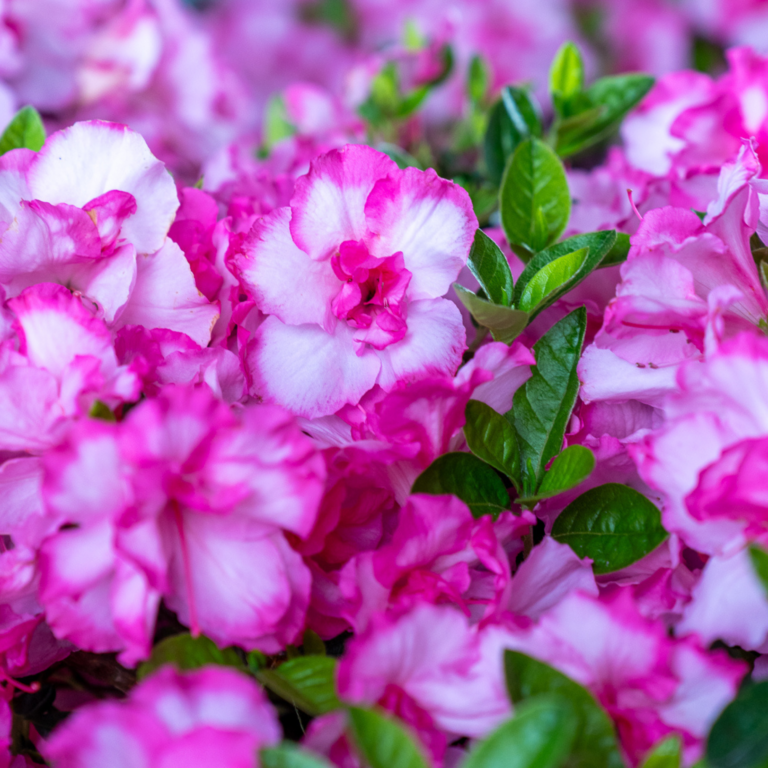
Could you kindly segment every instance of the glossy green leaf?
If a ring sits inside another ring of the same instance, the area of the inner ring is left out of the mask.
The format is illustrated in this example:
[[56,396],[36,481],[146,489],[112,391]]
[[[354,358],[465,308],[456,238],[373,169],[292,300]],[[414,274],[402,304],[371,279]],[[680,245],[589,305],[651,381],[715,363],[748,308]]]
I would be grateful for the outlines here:
[[680,736],[673,735],[666,738],[657,744],[646,757],[640,768],[680,768],[682,743]]
[[537,363],[532,369],[532,376],[514,394],[512,411],[505,415],[514,425],[517,435],[525,478],[524,491],[526,495],[534,495],[543,477],[544,468],[561,450],[565,431],[580,387],[576,369],[580,356],[586,330],[586,311],[582,306],[556,323],[533,347]]
[[563,765],[574,741],[576,724],[574,711],[564,699],[556,696],[539,696],[515,708],[514,717],[501,725],[492,734],[475,746],[462,764],[462,768],[558,768]]
[[550,666],[519,652],[506,651],[504,660],[507,688],[511,699],[516,706],[521,702],[545,694],[554,694],[566,700],[572,708],[576,723],[576,736],[565,765],[569,768],[625,768],[619,751],[614,727],[608,715],[588,690]]
[[36,151],[41,149],[46,139],[46,132],[39,114],[33,106],[26,106],[17,112],[5,130],[0,138],[0,156],[13,149],[24,148]]
[[559,542],[568,544],[580,558],[592,558],[595,574],[611,573],[625,568],[656,549],[668,536],[662,524],[659,509],[639,492],[627,486],[615,483],[609,483],[589,490],[570,503],[556,520],[552,529],[552,536]]
[[503,253],[493,240],[480,229],[475,232],[474,241],[470,251],[467,265],[492,303],[510,307],[514,287],[512,274],[507,260]]
[[[530,138],[519,145],[507,167],[500,187],[500,209],[502,225],[509,242],[519,255],[532,254],[542,250],[556,240],[566,227],[570,216],[571,199],[563,165],[555,153],[543,142],[536,138]],[[541,217],[546,224],[543,233],[540,226]]]
[[149,659],[138,666],[137,677],[140,681],[166,664],[173,664],[178,670],[193,670],[209,665],[215,665],[232,667],[245,671],[245,666],[236,650],[232,648],[221,649],[210,639],[204,636],[193,637],[187,633],[167,637],[154,646]]
[[583,267],[588,257],[589,248],[583,248],[560,257],[548,263],[530,279],[522,292],[517,308],[531,314],[545,301],[549,299],[571,280]]
[[467,443],[472,453],[510,478],[519,492],[520,475],[519,452],[514,428],[505,417],[486,404],[479,401],[471,400],[466,405],[464,433]]
[[419,743],[399,721],[376,710],[351,707],[349,711],[350,730],[353,740],[365,762],[371,768],[427,768],[428,762]]
[[305,749],[299,747],[293,742],[284,742],[277,747],[265,748],[260,751],[260,768],[331,768],[331,764],[324,758]]
[[273,669],[262,668],[253,672],[260,682],[275,693],[308,714],[314,716],[323,714],[340,708],[341,704],[336,693],[335,679],[337,660],[327,656],[300,656],[284,663]]
[[529,317],[527,313],[508,307],[486,301],[470,291],[455,283],[454,288],[458,297],[469,311],[479,325],[486,327],[490,330],[494,340],[510,344],[520,335],[527,325]]
[[563,44],[557,53],[550,70],[549,88],[555,109],[559,115],[567,115],[569,101],[583,90],[584,82],[584,70],[583,61],[579,50],[576,45],[569,41]]
[[525,88],[507,86],[501,90],[501,97],[490,111],[484,141],[484,154],[489,177],[496,187],[500,184],[508,161],[520,143],[531,136],[540,137],[542,133],[541,110],[534,96]]
[[520,275],[514,291],[513,306],[518,307],[529,282],[550,263],[587,247],[589,251],[581,267],[565,282],[545,300],[541,302],[533,314],[534,316],[562,296],[571,290],[583,280],[608,257],[617,239],[616,232],[611,230],[573,236],[536,254]]
[[614,244],[601,262],[599,267],[607,267],[620,264],[627,260],[631,244],[629,235],[620,232],[616,234],[616,240]]
[[768,551],[757,545],[753,544],[748,547],[751,561],[755,572],[768,595]]
[[652,87],[655,81],[653,77],[643,74],[632,73],[601,78],[584,91],[588,103],[593,106],[572,117],[568,123],[564,122],[558,127],[556,146],[557,153],[564,157],[583,150],[605,138],[616,129],[626,114],[642,100]]
[[708,737],[706,751],[706,761],[708,768],[766,768],[768,764],[768,681],[761,681],[743,686],[735,699],[726,706],[712,727]]
[[546,472],[534,498],[521,500],[520,503],[534,501],[555,496],[576,487],[590,475],[595,465],[595,457],[591,450],[583,446],[575,445],[568,447],[555,458],[550,468]]
[[412,493],[424,493],[434,495],[451,494],[456,496],[467,504],[476,518],[489,514],[495,518],[502,512],[510,507],[509,495],[499,475],[488,465],[470,453],[455,452],[445,454],[437,458],[415,481],[412,489]]

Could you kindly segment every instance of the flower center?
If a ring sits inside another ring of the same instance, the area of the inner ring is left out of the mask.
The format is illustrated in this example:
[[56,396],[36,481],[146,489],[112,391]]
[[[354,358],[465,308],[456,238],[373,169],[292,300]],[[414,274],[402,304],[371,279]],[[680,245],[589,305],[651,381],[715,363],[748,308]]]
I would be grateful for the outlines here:
[[359,343],[358,355],[363,353],[366,344],[380,350],[404,337],[407,330],[407,302],[405,296],[412,274],[405,268],[402,251],[386,258],[378,258],[371,255],[364,243],[356,241],[345,241],[340,246],[337,254],[332,257],[331,263],[335,274],[344,284],[332,303],[332,309],[335,316],[357,329],[353,339]]

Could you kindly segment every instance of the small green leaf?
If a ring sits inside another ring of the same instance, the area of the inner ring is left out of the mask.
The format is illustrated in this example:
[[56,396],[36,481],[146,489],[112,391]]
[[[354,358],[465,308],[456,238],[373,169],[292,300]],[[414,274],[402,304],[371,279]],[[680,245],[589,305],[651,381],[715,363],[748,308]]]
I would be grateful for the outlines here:
[[453,494],[466,503],[476,518],[489,514],[495,518],[510,507],[509,495],[499,475],[488,465],[470,453],[456,452],[445,454],[437,458],[414,482],[412,493],[422,493],[434,495]]
[[265,686],[284,699],[310,715],[317,716],[340,708],[341,704],[336,693],[335,677],[337,660],[327,656],[300,656],[286,662],[275,669],[258,669],[254,673],[258,680]]
[[616,241],[600,264],[600,267],[607,267],[620,264],[627,260],[631,244],[629,235],[620,232],[616,234]]
[[514,287],[512,274],[507,260],[503,253],[493,240],[480,229],[475,232],[474,241],[470,251],[467,265],[492,303],[510,307]]
[[462,764],[462,768],[558,768],[564,763],[574,741],[576,721],[573,710],[564,699],[556,696],[539,696],[515,708],[514,717],[501,725],[491,735],[475,746]]
[[46,139],[46,132],[39,114],[33,106],[25,106],[16,113],[0,138],[0,156],[13,149],[24,148],[36,151],[41,149]]
[[589,490],[570,503],[557,518],[552,529],[552,537],[562,543],[568,544],[580,558],[592,558],[595,574],[611,573],[625,568],[656,549],[668,536],[662,524],[659,509],[639,492],[627,486],[615,483],[609,483]]
[[575,445],[568,447],[555,458],[550,468],[545,474],[534,498],[521,500],[521,502],[529,502],[552,497],[576,487],[590,475],[595,465],[595,457],[591,450],[583,446]]
[[467,94],[472,102],[479,103],[483,102],[490,86],[491,78],[487,63],[481,56],[476,55],[472,57],[468,70],[467,85]]
[[520,481],[520,460],[514,428],[505,417],[486,404],[479,401],[471,400],[466,405],[464,432],[468,447],[479,458],[510,478],[518,489]]
[[514,425],[518,438],[522,466],[531,468],[533,476],[527,478],[526,495],[533,494],[541,481],[545,465],[561,451],[565,431],[580,387],[576,369],[580,356],[586,330],[586,311],[582,306],[556,323],[533,347],[537,363],[532,369],[532,376],[515,392],[512,410],[505,415]]
[[351,735],[362,757],[370,768],[427,768],[428,763],[418,742],[403,725],[392,717],[376,710],[350,707],[348,711]]
[[296,129],[290,122],[288,118],[284,101],[282,97],[278,96],[272,96],[267,103],[264,114],[263,143],[263,148],[268,152],[277,142],[295,135]]
[[757,545],[751,544],[749,547],[749,554],[755,572],[768,595],[768,551]]
[[[531,137],[519,145],[508,165],[501,183],[500,196],[500,209],[502,225],[509,242],[519,255],[525,256],[542,250],[556,240],[564,230],[570,217],[571,199],[563,165],[555,153],[543,141]],[[540,222],[542,216],[546,227],[542,233]]]
[[612,230],[577,235],[555,244],[535,255],[522,272],[515,287],[512,305],[519,307],[523,293],[532,279],[549,264],[569,254],[588,248],[589,252],[580,268],[571,277],[539,304],[533,315],[538,313],[571,290],[583,280],[607,258],[616,240],[616,233]]
[[640,102],[652,87],[655,81],[653,77],[643,74],[632,73],[601,78],[584,91],[587,103],[595,106],[583,110],[558,126],[556,149],[561,156],[565,157],[583,150],[605,138],[613,132],[627,113]]
[[583,248],[560,257],[550,262],[536,273],[529,281],[522,292],[517,308],[530,314],[573,278],[581,269],[588,258],[589,248]]
[[625,768],[619,751],[615,731],[611,720],[589,691],[557,670],[544,663],[519,652],[506,651],[504,660],[507,688],[511,699],[516,706],[521,702],[545,694],[554,694],[566,700],[574,710],[576,722],[576,736],[565,765],[569,768]]
[[768,681],[761,681],[743,686],[734,700],[727,705],[713,725],[708,737],[706,751],[706,761],[708,768],[766,768],[768,764]]
[[583,61],[579,49],[571,42],[565,42],[557,52],[550,71],[550,91],[555,109],[560,116],[567,116],[568,101],[583,91],[584,81],[584,70]]
[[502,89],[501,98],[490,110],[484,141],[484,154],[489,178],[496,187],[500,184],[509,158],[521,142],[532,136],[540,137],[542,133],[541,110],[534,97],[528,89],[508,86]]
[[96,399],[93,403],[89,412],[89,417],[96,419],[113,423],[116,422],[116,417],[112,410],[104,403],[100,400]]
[[331,768],[331,764],[324,758],[298,746],[293,742],[286,741],[276,747],[265,748],[260,751],[260,768]]
[[321,656],[326,655],[326,648],[324,642],[317,633],[310,629],[305,629],[302,640],[302,647],[305,655],[310,656]]
[[501,305],[486,301],[460,285],[453,284],[458,297],[470,312],[479,325],[489,328],[495,341],[499,341],[510,344],[520,335],[527,325],[529,317],[527,313]]
[[245,666],[236,650],[232,648],[221,649],[210,639],[204,636],[193,637],[187,633],[166,638],[153,647],[150,658],[138,666],[137,677],[139,682],[165,664],[173,664],[178,670],[193,670],[209,665],[229,666],[245,671]]
[[682,741],[679,735],[671,735],[658,743],[649,753],[642,764],[641,768],[680,768],[681,758]]

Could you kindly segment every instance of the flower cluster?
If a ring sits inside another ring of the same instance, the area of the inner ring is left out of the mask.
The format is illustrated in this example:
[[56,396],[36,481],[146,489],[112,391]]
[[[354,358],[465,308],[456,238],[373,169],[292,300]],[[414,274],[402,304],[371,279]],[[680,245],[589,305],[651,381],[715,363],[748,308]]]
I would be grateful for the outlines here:
[[0,0],[0,489],[0,768],[162,768],[218,766],[225,768],[487,768],[492,765],[753,768],[768,760],[768,272],[768,112],[767,3],[690,0],[479,0]]

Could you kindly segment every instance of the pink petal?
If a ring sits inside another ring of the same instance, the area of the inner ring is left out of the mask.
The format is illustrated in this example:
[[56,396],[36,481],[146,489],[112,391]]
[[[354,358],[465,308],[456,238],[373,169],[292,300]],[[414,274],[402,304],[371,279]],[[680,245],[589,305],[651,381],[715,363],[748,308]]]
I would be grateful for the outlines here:
[[353,339],[354,331],[344,323],[338,323],[332,335],[313,325],[288,326],[272,315],[259,327],[245,354],[247,367],[252,378],[251,393],[269,402],[278,403],[298,415],[312,418],[332,414],[347,404],[357,404],[362,396],[373,387],[381,368],[379,356],[383,354],[367,350],[360,357],[356,353]]
[[408,307],[407,332],[403,340],[377,352],[381,362],[381,371],[376,382],[385,390],[391,390],[398,382],[411,381],[429,376],[454,375],[460,363],[465,347],[466,336],[460,313],[454,303],[443,299],[410,302]]
[[358,241],[364,238],[368,229],[365,213],[366,202],[377,181],[390,173],[398,171],[397,165],[384,154],[364,145],[347,145],[341,149],[332,151],[315,159],[311,164],[309,173],[296,181],[291,204],[292,216],[289,227],[295,244],[314,260],[327,259],[343,241]]
[[478,224],[468,194],[458,185],[438,177],[434,170],[422,171],[411,167],[401,171],[393,171],[388,177],[377,182],[365,205],[365,214],[370,233],[367,239],[372,254],[382,259],[398,252],[403,252],[406,268],[413,274],[408,293],[413,300],[441,298],[449,289],[466,263]]

